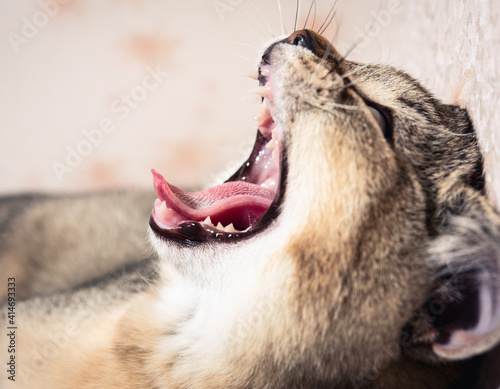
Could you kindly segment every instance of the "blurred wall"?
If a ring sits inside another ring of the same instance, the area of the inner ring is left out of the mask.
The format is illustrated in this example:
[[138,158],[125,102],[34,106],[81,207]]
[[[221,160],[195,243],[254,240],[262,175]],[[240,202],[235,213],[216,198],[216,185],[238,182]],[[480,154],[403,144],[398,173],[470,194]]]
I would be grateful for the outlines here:
[[[224,178],[245,158],[252,143],[256,127],[253,120],[258,110],[259,98],[246,92],[257,83],[243,76],[256,68],[258,53],[273,36],[281,35],[281,18],[288,33],[294,28],[296,0],[281,0],[282,19],[278,1],[252,0],[192,0],[188,1],[120,0],[0,0],[0,194],[24,191],[72,191],[124,186],[151,186],[150,168],[160,170],[172,184],[183,187],[205,185]],[[487,160],[488,183],[493,200],[500,204],[500,84],[497,70],[500,66],[500,3],[489,0],[406,1],[400,0],[339,0],[335,19],[326,33],[344,53],[354,41],[359,43],[349,58],[371,62],[382,62],[401,67],[417,77],[441,99],[468,107],[475,122]],[[319,28],[334,1],[317,0],[315,27]],[[301,1],[298,26],[303,26],[310,2]]]

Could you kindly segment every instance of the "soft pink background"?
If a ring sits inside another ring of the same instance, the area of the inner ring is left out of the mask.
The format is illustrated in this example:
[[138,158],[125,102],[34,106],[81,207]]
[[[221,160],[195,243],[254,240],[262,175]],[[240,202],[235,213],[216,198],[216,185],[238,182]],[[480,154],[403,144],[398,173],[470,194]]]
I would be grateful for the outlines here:
[[[246,93],[256,82],[242,76],[255,68],[257,55],[273,35],[282,34],[278,1],[254,0],[186,1],[124,0],[0,0],[0,193],[27,191],[68,191],[127,186],[151,186],[150,168],[157,168],[172,183],[182,187],[205,185],[226,177],[246,155],[253,140],[259,98]],[[415,75],[440,98],[467,107],[473,116],[487,159],[488,183],[493,201],[500,205],[500,84],[499,80],[500,56],[500,3],[492,0],[403,1],[395,0],[340,0],[335,21],[327,32],[344,52],[353,42],[361,40],[351,58],[365,61],[389,63],[401,67]],[[83,132],[93,130],[107,117],[115,127],[113,132],[104,134],[70,172],[57,176],[52,164],[65,162],[69,149],[76,149],[86,138]],[[287,32],[293,30],[296,0],[282,0],[283,21]],[[146,95],[138,94],[149,69],[158,69],[167,74],[154,86],[150,78]],[[125,115],[121,96],[135,91],[141,101]],[[320,25],[333,1],[317,0],[316,29]],[[304,22],[309,2],[301,1],[299,21]],[[24,32],[29,34],[27,40],[16,45],[10,42]],[[26,23],[35,23],[36,31],[27,29]]]

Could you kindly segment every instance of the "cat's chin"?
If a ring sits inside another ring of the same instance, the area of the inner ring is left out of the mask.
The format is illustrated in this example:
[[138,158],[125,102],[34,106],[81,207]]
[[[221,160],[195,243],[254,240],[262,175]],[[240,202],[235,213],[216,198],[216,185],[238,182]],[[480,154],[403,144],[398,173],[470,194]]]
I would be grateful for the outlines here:
[[187,245],[176,240],[159,236],[154,230],[150,229],[149,234],[149,239],[160,260],[159,269],[161,275],[177,274],[189,282],[202,287],[215,285],[219,287],[232,283],[245,280],[258,272],[281,247],[277,242],[285,242],[287,238],[287,230],[281,227],[281,221],[277,220],[267,227],[254,234],[247,239],[240,239],[231,243],[225,244],[221,242],[211,241],[196,245]]

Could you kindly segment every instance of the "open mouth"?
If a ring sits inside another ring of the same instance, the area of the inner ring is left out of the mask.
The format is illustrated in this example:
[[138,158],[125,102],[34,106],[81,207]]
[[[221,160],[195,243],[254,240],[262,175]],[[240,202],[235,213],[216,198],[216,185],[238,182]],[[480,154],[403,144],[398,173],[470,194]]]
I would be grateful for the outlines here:
[[286,170],[284,158],[284,145],[282,128],[273,118],[273,95],[269,65],[263,62],[259,68],[259,85],[254,91],[263,97],[258,118],[258,130],[256,140],[249,159],[224,183],[199,192],[187,192],[168,183],[160,174],[153,170],[154,186],[158,197],[155,202],[150,221],[151,228],[159,236],[188,244],[195,244],[210,241],[235,241],[252,235],[268,226],[278,215],[285,188]]

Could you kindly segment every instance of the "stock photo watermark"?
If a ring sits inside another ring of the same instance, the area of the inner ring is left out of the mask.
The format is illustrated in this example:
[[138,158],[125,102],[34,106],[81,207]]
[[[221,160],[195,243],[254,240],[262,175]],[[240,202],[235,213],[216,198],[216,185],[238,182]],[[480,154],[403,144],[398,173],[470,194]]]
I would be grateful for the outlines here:
[[266,321],[270,316],[278,307],[283,297],[281,291],[276,291],[266,298],[260,301],[256,304],[248,315],[243,315],[237,318],[234,332],[229,333],[227,338],[236,343],[242,343],[249,337],[255,334],[256,330],[266,323]]
[[[66,147],[66,155],[64,161],[52,161],[52,170],[60,182],[62,182],[65,174],[70,173],[82,163],[85,157],[89,156],[93,152],[95,148],[101,145],[106,135],[113,133],[116,129],[117,125],[116,119],[113,120],[108,117],[104,117],[99,120],[97,127],[87,130],[81,130],[83,137],[76,145]],[[150,93],[161,85],[168,74],[161,70],[161,65],[157,65],[154,69],[150,66],[146,67],[145,75],[142,80],[142,82],[130,89],[129,93],[124,93],[113,100],[110,107],[110,111],[117,116],[119,120],[123,121],[127,119],[133,110],[137,109],[144,100],[148,97]]]
[[[402,12],[403,8],[400,0],[392,0],[387,3],[387,7],[385,9],[381,9],[377,11],[371,11],[372,20],[365,24],[363,28],[357,27],[354,30],[354,40],[355,46],[352,50],[353,53],[359,52],[367,48],[373,39],[375,39],[382,31],[390,25],[394,16]],[[351,44],[345,43],[340,43],[338,46],[339,52],[344,53],[351,49]]]
[[231,13],[232,12],[244,2],[244,0],[214,0],[212,3],[214,9],[218,16],[221,21],[225,21],[225,14],[229,12]]
[[4,327],[6,340],[5,344],[6,348],[1,351],[6,352],[7,359],[4,363],[7,380],[21,384],[38,373],[48,368],[53,360],[59,356],[62,351],[71,346],[72,341],[82,334],[82,328],[91,324],[97,315],[92,311],[86,313],[77,320],[73,320],[62,326],[57,330],[45,332],[45,343],[35,352],[29,356],[25,355],[21,359],[22,363],[19,362],[17,345],[19,340],[19,334],[22,330],[22,323],[18,323],[17,310],[17,303],[16,299],[17,285],[15,276],[7,278],[7,299],[2,308],[6,311],[2,312],[5,320],[1,320]]
[[59,14],[61,6],[63,6],[74,0],[39,0],[38,5],[40,9],[34,13],[29,18],[25,16],[21,18],[21,26],[19,32],[11,32],[6,35],[15,53],[19,53],[21,47],[26,45],[39,34],[41,30],[47,26],[50,20],[54,18]]
[[72,321],[67,325],[57,331],[50,331],[46,333],[46,343],[35,352],[31,354],[29,359],[26,359],[20,369],[19,380],[21,383],[48,368],[53,360],[59,356],[64,350],[71,346],[72,341],[82,335],[82,328],[90,325],[96,317],[95,312],[87,312],[84,316],[77,321]]
[[17,322],[16,299],[16,279],[10,276],[7,280],[7,301],[5,307],[6,311],[6,323],[7,349],[8,356],[7,365],[7,379],[11,381],[16,381],[17,367],[16,359],[17,355],[16,351],[17,331]]

